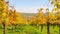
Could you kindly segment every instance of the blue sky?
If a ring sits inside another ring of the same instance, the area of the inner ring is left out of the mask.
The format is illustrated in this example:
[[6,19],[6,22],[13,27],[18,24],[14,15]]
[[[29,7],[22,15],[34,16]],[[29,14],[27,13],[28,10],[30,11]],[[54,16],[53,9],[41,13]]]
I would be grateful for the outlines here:
[[51,7],[48,0],[8,0],[10,1],[10,5],[14,5],[13,6],[15,5],[15,10],[16,8],[17,12],[28,13],[36,13],[38,8],[44,7],[45,8],[50,8]]

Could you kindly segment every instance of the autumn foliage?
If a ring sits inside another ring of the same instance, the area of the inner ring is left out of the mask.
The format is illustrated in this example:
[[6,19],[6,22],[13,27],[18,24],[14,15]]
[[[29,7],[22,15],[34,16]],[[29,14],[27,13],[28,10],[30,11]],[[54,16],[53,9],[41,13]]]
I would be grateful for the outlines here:
[[[14,10],[13,6],[9,6],[8,3],[10,3],[5,1],[5,0],[0,0],[0,25],[1,23],[4,27],[4,34],[7,32],[5,31],[7,26],[12,25],[20,25],[33,24],[39,24],[37,25],[43,24],[47,24],[47,22],[50,24],[60,24],[60,0],[52,0],[51,3],[54,7],[51,11],[51,13],[48,8],[44,9],[45,8],[40,8],[38,9],[38,13],[37,13],[32,17],[33,18],[29,20],[29,21],[23,18],[22,14],[17,12],[15,8]],[[46,11],[44,14],[43,10],[47,10]],[[7,8],[9,7],[13,8],[12,9]]]

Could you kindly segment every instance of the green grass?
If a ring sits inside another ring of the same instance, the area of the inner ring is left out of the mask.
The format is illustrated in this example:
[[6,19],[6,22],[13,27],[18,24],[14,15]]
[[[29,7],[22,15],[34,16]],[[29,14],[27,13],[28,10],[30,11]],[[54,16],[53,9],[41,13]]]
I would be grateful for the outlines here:
[[[14,29],[13,33],[10,25],[10,27],[7,27],[7,31],[6,34],[47,34],[47,26],[43,26],[42,33],[41,30],[41,26],[36,26],[38,27],[27,25],[23,26],[17,26],[16,29]],[[59,34],[59,27],[57,26],[56,25],[54,29],[53,30],[53,26],[48,26],[51,28],[49,29],[51,34]],[[3,29],[0,25],[0,34],[3,34]]]

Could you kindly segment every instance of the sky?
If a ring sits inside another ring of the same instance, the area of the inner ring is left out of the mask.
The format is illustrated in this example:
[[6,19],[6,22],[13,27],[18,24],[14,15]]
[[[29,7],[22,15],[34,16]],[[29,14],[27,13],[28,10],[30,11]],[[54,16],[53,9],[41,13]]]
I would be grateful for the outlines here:
[[43,8],[49,8],[50,10],[51,6],[52,5],[50,5],[48,0],[9,0],[10,3],[9,4],[15,7],[16,11],[22,13],[37,13],[38,12],[37,9],[42,7]]

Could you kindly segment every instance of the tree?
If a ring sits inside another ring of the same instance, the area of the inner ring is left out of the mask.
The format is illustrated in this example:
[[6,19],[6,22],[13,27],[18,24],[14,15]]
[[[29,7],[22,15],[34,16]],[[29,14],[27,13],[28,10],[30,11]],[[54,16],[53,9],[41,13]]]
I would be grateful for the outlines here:
[[46,11],[46,15],[47,23],[47,34],[49,34],[49,9],[47,7]]
[[14,31],[14,27],[16,18],[16,11],[14,10],[10,10],[9,15],[9,21],[12,26],[12,31]]
[[60,8],[60,0],[52,0],[51,3],[52,4],[58,8],[59,10]]
[[4,33],[2,34],[6,34],[6,29],[8,28],[6,28],[8,24],[9,20],[8,13],[8,6],[5,0],[0,0],[0,20],[3,25],[4,29]]
[[20,13],[16,12],[16,10],[10,10],[9,14],[10,16],[9,17],[9,21],[12,26],[12,31],[14,31],[14,28],[15,30],[17,25],[21,25],[28,24],[28,22],[24,19]]
[[46,18],[43,12],[42,13],[43,8],[42,8],[37,11],[39,11],[37,16],[38,24],[46,24]]
[[57,10],[56,14],[57,18],[57,22],[59,25],[59,32],[60,30],[60,15],[59,17],[60,11],[59,13],[60,9],[60,0],[52,0],[51,3],[55,8],[56,6],[56,12]]
[[41,26],[41,31],[42,33],[43,25],[46,24],[46,18],[43,12],[42,13],[43,8],[42,8],[37,11],[39,11],[37,17],[38,24],[42,25]]
[[38,9],[38,13],[35,15],[32,23],[35,24],[37,24],[37,28],[39,24],[40,26],[41,24],[41,31],[42,33],[43,25],[46,24],[46,18],[43,12],[42,13],[43,8],[39,8],[41,9]]

